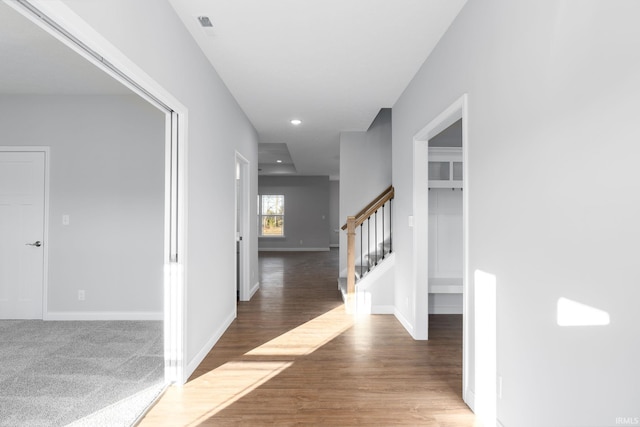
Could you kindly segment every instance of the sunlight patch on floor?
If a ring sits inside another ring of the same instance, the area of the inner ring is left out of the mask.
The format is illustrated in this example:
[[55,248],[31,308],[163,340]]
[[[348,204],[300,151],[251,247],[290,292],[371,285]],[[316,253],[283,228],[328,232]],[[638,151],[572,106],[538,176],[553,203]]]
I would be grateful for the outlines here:
[[254,390],[293,364],[293,362],[271,362],[231,361],[187,384],[183,388],[175,387],[174,392],[178,394],[184,403],[189,402],[187,406],[182,406],[181,410],[188,413],[181,415],[182,420],[186,414],[192,420],[182,426],[196,426]]
[[246,353],[249,356],[301,356],[310,354],[353,326],[353,317],[346,314],[343,305],[332,310],[274,339]]
[[[295,363],[295,358],[310,354],[329,342],[354,325],[354,317],[347,314],[343,305],[332,310],[307,322],[244,354],[239,358],[255,357],[260,360],[239,360],[231,361],[189,382],[181,387],[171,387],[167,393],[167,401],[175,403],[170,407],[165,407],[161,402],[152,410],[169,418],[175,417],[180,420],[182,426],[197,426],[273,378]],[[141,426],[152,425],[152,420],[142,420]],[[264,360],[269,357],[276,360]],[[181,403],[175,406],[176,400]]]

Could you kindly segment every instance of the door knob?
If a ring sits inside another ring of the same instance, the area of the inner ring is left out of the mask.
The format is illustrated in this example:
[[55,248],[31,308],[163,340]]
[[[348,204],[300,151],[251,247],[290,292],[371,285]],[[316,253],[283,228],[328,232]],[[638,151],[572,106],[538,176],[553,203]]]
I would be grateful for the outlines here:
[[40,247],[42,245],[40,241],[37,241],[33,243],[27,243],[25,244],[31,246]]

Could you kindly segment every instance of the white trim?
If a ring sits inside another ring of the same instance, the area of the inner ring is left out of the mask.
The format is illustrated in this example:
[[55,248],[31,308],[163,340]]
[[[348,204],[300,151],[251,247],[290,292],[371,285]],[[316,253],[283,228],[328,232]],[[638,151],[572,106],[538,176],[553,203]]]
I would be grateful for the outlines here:
[[207,342],[186,366],[185,373],[187,380],[191,375],[197,368],[202,362],[227,329],[236,318],[236,312],[235,310],[228,315],[224,322],[222,326],[215,331],[215,332]]
[[249,299],[252,298],[259,289],[260,287],[260,282],[256,282],[250,290],[249,297]]
[[162,312],[47,312],[45,320],[52,321],[120,321],[124,320],[133,321],[162,321],[164,317]]
[[475,395],[474,391],[466,387],[465,392],[466,398],[465,402],[470,409],[474,412],[475,412]]
[[[473,320],[469,314],[470,300],[470,289],[469,242],[469,196],[472,190],[472,185],[471,176],[469,172],[469,147],[468,128],[469,122],[468,101],[468,97],[465,93],[462,98],[461,104],[463,158],[463,180],[465,188],[462,195],[463,199],[463,308],[463,369],[462,373],[463,383],[463,392],[468,389],[469,383],[471,356],[475,362],[475,352],[471,355],[470,348],[470,330],[473,325]],[[465,400],[464,394],[462,399]]]
[[332,248],[339,248],[340,244],[339,246],[339,243],[335,243],[337,244],[330,244],[329,247]]
[[[169,337],[169,343],[176,348],[175,357],[173,361],[175,368],[172,373],[174,376],[173,381],[183,384],[187,382],[189,376],[185,374],[187,347],[187,309],[188,287],[188,244],[187,239],[188,231],[188,116],[185,109],[179,113],[175,111],[166,117],[171,117],[178,125],[178,129],[172,137],[167,137],[167,144],[171,146],[174,153],[171,157],[172,167],[167,172],[171,175],[171,179],[177,181],[174,185],[177,193],[172,195],[171,204],[177,211],[177,216],[173,218],[168,218],[170,235],[172,229],[176,230],[175,241],[175,249],[180,258],[172,261],[171,243],[167,237],[164,241],[168,251],[165,256],[165,262],[178,268],[178,273],[169,284],[175,298],[177,310],[171,313],[165,313],[165,323],[169,325],[167,329],[175,328],[176,333],[172,333]],[[166,293],[165,298],[171,293]]]
[[44,181],[43,220],[43,255],[42,300],[42,311],[41,320],[47,320],[46,315],[48,311],[48,281],[49,259],[49,218],[50,212],[49,208],[50,200],[50,147],[46,146],[0,146],[0,152],[40,152],[44,153]]
[[463,308],[458,304],[439,304],[432,306],[428,314],[463,314]]
[[412,250],[413,258],[412,285],[412,292],[414,320],[414,339],[428,340],[428,307],[429,303],[428,284],[428,263],[422,260],[429,260],[428,251],[428,221],[429,217],[428,198],[428,155],[428,133],[424,137],[415,136],[413,143],[413,210],[412,214],[413,246]]
[[428,224],[428,166],[429,155],[428,148],[428,140],[442,131],[458,120],[462,118],[462,145],[464,189],[463,196],[463,351],[463,401],[467,401],[466,390],[468,389],[470,360],[471,356],[469,348],[469,332],[473,321],[468,314],[469,298],[469,195],[472,190],[469,167],[468,112],[468,95],[464,94],[416,134],[413,139],[414,146],[413,183],[413,246],[413,285],[415,301],[414,305],[416,336],[420,339],[428,339],[428,264],[420,261],[428,258]]
[[[45,184],[44,207],[44,222],[43,237],[45,242],[49,242],[50,202],[50,147],[40,147],[44,150],[45,156]],[[49,249],[50,245],[46,244],[44,253],[43,254],[43,284],[42,307],[43,319],[44,321],[44,316],[48,311],[48,295]]]
[[266,248],[262,247],[258,249],[260,250],[258,251],[282,252],[323,252],[330,251],[330,248],[326,247],[320,248]]
[[170,200],[165,206],[165,314],[165,379],[170,382],[184,383],[189,378],[185,376],[186,322],[187,268],[187,179],[188,133],[187,108],[67,6],[60,0],[23,0],[13,1],[3,0],[4,2],[68,47],[165,113],[166,126],[171,130],[167,136],[167,151],[172,154],[166,161],[165,176],[170,175],[167,180],[166,195]]
[[409,320],[396,308],[394,307],[393,315],[397,318],[397,319],[403,326],[411,336],[415,339],[414,330],[413,326]]
[[[236,277],[236,284],[240,280],[239,291],[239,299],[242,301],[249,301],[252,295],[250,288],[250,244],[253,240],[250,224],[251,210],[250,183],[250,161],[237,151],[235,151],[234,166],[234,174],[238,172],[236,168],[240,167],[240,183],[241,189],[234,188],[235,200],[234,231],[239,229],[242,236],[242,242],[240,246],[241,253],[239,254],[241,265],[240,278]],[[238,202],[238,197],[242,197],[242,211],[239,216],[237,210]],[[235,258],[239,257],[236,251],[236,241],[234,241],[233,253]],[[237,223],[240,215],[240,228]],[[236,259],[236,266],[239,260]],[[236,183],[236,179],[234,179],[234,184]],[[238,274],[236,269],[236,275]]]
[[395,306],[393,305],[375,305],[371,307],[371,313],[369,314],[381,314],[390,315],[395,313]]

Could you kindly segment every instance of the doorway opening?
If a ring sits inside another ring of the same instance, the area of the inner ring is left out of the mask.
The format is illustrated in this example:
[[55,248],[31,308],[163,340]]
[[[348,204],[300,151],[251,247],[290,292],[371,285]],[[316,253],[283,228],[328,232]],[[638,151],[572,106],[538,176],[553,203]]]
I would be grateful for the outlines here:
[[249,235],[250,225],[250,176],[249,161],[244,157],[240,153],[236,152],[235,161],[236,186],[235,193],[235,198],[236,202],[235,207],[236,213],[235,217],[236,221],[235,229],[236,233],[236,293],[238,301],[249,301],[251,297],[250,282],[250,242],[246,240]]
[[165,121],[164,204],[163,262],[164,266],[163,297],[165,379],[167,383],[184,383],[186,370],[185,345],[184,296],[186,285],[184,278],[184,266],[186,262],[186,193],[185,189],[186,167],[186,139],[187,119],[186,108],[168,92],[141,70],[116,48],[109,43],[71,10],[59,2],[38,2],[37,6],[26,0],[7,2],[7,4],[80,56],[126,87],[163,113]]
[[447,128],[428,140],[429,217],[428,222],[428,264],[429,314],[462,314],[463,280],[463,227],[462,216],[464,183],[462,153],[462,119],[459,119]]
[[[471,366],[475,359],[469,333],[473,326],[473,319],[470,310],[468,251],[469,229],[468,225],[469,175],[467,125],[468,119],[466,93],[429,123],[414,136],[413,225],[414,253],[415,325],[414,335],[416,339],[429,339],[429,315],[438,305],[438,298],[443,304],[439,307],[461,303],[463,340],[462,389],[463,400],[473,409],[472,376]],[[445,141],[450,134],[456,135],[449,142]]]

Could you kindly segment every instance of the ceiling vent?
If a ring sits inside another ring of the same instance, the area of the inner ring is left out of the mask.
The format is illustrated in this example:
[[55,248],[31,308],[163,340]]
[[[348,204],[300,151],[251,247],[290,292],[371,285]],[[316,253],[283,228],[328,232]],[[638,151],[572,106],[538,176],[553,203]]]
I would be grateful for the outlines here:
[[197,18],[200,23],[201,26],[206,28],[210,28],[213,27],[211,20],[206,16],[198,16]]

